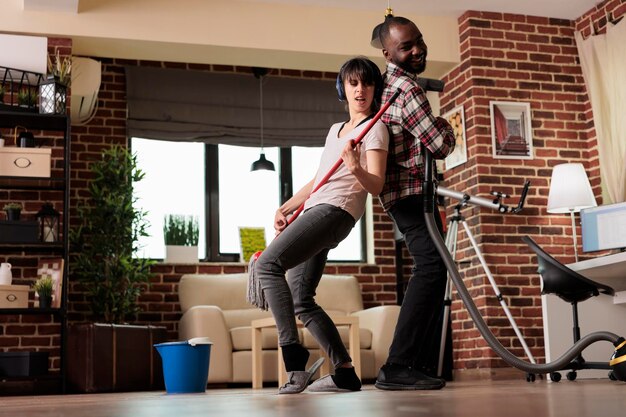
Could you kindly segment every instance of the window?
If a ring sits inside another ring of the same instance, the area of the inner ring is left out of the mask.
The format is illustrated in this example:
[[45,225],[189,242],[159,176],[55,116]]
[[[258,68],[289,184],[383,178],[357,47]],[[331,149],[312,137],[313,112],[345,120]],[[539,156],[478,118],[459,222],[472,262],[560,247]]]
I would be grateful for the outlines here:
[[[134,186],[139,206],[148,212],[147,218],[150,223],[148,230],[151,236],[139,242],[143,247],[141,256],[158,259],[164,258],[165,252],[162,229],[164,214],[186,214],[197,215],[200,221],[200,233],[199,251],[207,261],[238,261],[240,250],[238,228],[242,226],[265,228],[267,244],[274,238],[273,221],[275,211],[285,197],[291,195],[291,190],[297,191],[314,176],[322,152],[321,148],[300,147],[284,148],[264,148],[265,156],[275,164],[277,172],[263,171],[250,172],[251,163],[259,158],[260,148],[223,145],[206,145],[202,143],[174,142],[133,138],[131,144],[133,152],[137,154],[138,165],[145,174],[145,178]],[[329,253],[329,261],[363,261],[365,256],[364,225],[361,219],[349,236],[336,248]]]

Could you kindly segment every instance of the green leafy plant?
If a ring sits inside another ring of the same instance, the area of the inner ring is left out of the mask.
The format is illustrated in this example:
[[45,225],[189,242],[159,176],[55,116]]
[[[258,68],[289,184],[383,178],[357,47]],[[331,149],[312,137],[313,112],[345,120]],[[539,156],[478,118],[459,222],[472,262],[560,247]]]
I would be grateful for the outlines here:
[[22,209],[22,205],[19,203],[8,203],[3,206],[3,210],[20,210]]
[[0,104],[2,103],[4,99],[5,89],[3,85],[0,85]]
[[48,69],[48,74],[52,75],[62,84],[69,87],[71,83],[71,74],[72,62],[70,57],[61,58],[58,50],[55,51],[54,59],[48,54],[48,61],[47,65]]
[[199,226],[197,216],[174,214],[169,214],[164,217],[164,225],[163,229],[164,235],[165,245],[194,246],[198,246],[199,236]]
[[18,104],[23,106],[32,107],[36,105],[37,95],[36,93],[32,91],[28,88],[23,88],[18,92],[17,97]]
[[123,323],[139,310],[137,299],[147,286],[151,275],[150,268],[154,261],[134,256],[140,248],[139,242],[140,237],[148,236],[147,229],[146,212],[136,209],[134,205],[137,199],[133,194],[133,183],[143,179],[144,174],[137,166],[137,158],[127,148],[117,145],[102,152],[102,159],[91,164],[90,170],[93,176],[88,186],[88,199],[79,204],[78,211],[81,222],[71,230],[70,237],[75,253],[71,261],[73,274],[82,284],[91,303],[91,310],[96,320],[103,320],[108,323]]
[[51,276],[48,275],[44,275],[33,284],[33,288],[40,298],[51,297],[53,292],[54,282]]

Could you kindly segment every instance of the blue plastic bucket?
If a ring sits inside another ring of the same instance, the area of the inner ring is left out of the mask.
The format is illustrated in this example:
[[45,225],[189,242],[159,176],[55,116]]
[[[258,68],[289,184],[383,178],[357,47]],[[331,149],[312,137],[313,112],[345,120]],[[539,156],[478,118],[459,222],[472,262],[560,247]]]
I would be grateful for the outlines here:
[[201,393],[205,392],[208,379],[208,373],[210,358],[210,352],[212,343],[206,338],[195,338],[185,341],[171,342],[156,344],[154,346],[160,355],[162,360],[164,379],[167,394],[192,393]]

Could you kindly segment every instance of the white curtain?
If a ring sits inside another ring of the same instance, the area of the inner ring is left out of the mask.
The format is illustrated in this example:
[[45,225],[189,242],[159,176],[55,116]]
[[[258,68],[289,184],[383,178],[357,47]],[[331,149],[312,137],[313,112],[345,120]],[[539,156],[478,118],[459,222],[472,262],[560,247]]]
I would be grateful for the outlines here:
[[575,35],[583,73],[593,112],[593,119],[597,136],[601,178],[612,203],[626,201],[626,77],[624,73],[626,66],[626,24],[623,20],[615,25],[608,23],[606,34],[590,36],[585,40],[578,31]]

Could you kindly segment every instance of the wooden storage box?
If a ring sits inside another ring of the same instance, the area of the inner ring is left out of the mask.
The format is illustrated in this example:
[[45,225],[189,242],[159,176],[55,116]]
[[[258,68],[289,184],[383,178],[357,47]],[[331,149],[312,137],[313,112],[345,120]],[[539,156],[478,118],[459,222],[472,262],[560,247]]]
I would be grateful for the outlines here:
[[29,290],[29,285],[0,285],[0,308],[28,308]]
[[51,167],[51,148],[31,148],[9,147],[0,147],[0,175],[5,176],[43,177],[50,177]]
[[87,393],[100,392],[164,390],[164,384],[161,359],[153,345],[167,341],[167,328],[162,326],[141,326],[91,323],[89,324],[76,324],[68,327],[68,340],[67,351],[72,353],[67,365],[67,383],[70,391]]

